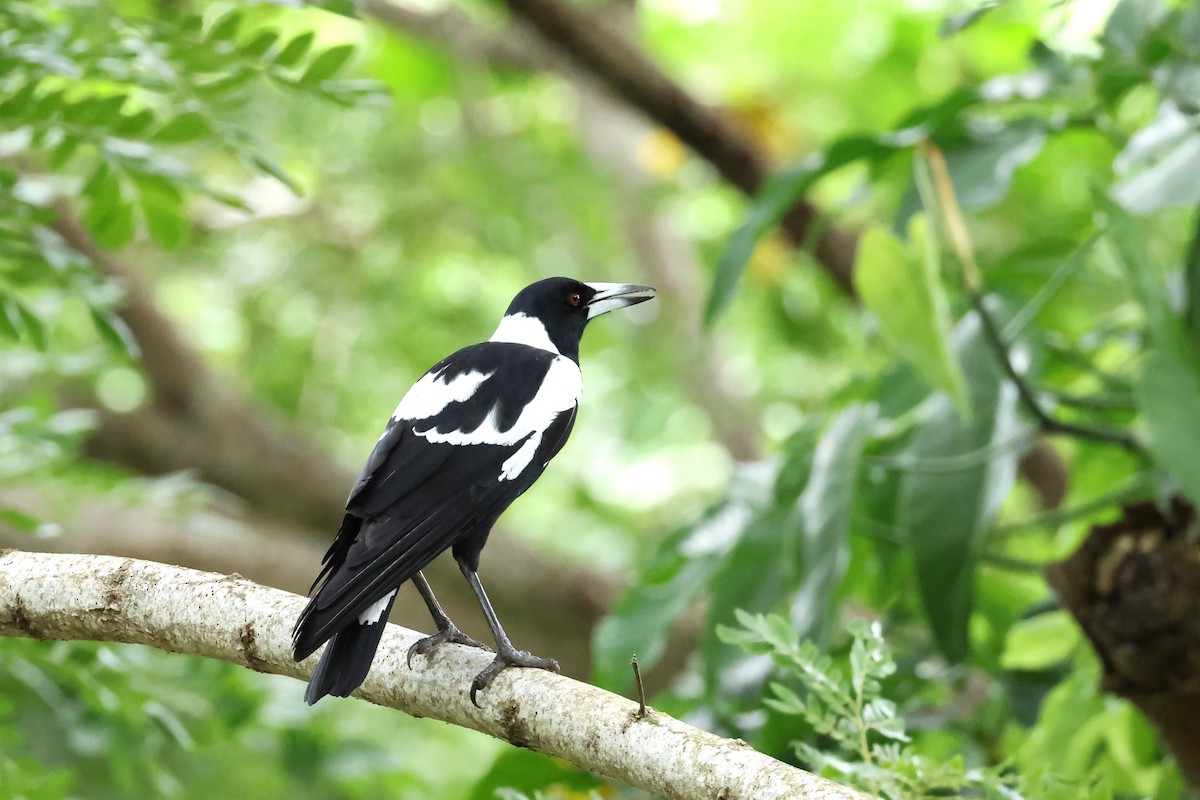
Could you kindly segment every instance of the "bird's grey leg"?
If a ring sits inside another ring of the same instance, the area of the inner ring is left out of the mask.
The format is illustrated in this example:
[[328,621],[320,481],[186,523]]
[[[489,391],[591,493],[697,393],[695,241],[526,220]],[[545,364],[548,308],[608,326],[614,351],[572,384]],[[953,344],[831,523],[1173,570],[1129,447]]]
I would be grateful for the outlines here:
[[437,627],[438,633],[420,640],[411,646],[407,654],[407,662],[410,669],[413,655],[424,655],[445,642],[453,642],[491,651],[487,645],[472,638],[461,632],[449,618],[434,595],[428,582],[420,570],[412,579],[412,581],[426,604]]
[[486,688],[503,669],[510,666],[529,667],[549,670],[556,673],[561,670],[557,660],[534,656],[527,651],[520,651],[515,648],[502,627],[476,572],[460,560],[459,565],[462,572],[471,586],[480,604],[496,642],[496,656],[492,663],[475,677],[470,690],[470,697],[473,704],[479,707],[476,697],[477,692]]

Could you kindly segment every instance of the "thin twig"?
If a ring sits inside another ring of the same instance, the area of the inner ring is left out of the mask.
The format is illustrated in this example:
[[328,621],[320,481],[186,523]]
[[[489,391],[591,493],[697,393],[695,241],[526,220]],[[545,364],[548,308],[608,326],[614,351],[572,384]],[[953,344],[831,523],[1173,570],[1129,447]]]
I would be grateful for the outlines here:
[[995,321],[987,310],[981,293],[971,293],[971,305],[978,315],[986,338],[1006,375],[1014,384],[1023,402],[1036,419],[1044,433],[1065,435],[1092,441],[1115,444],[1133,453],[1144,454],[1144,445],[1138,440],[1126,432],[1071,423],[1051,417],[1042,407],[1032,387],[1015,368],[1009,355],[1008,347]]
[[631,657],[631,665],[635,679],[638,695],[639,705],[639,709],[636,716],[637,719],[644,719],[647,715],[647,707],[645,697],[645,691],[636,654]]
[[962,268],[962,277],[973,308],[979,316],[987,342],[993,350],[1005,373],[1015,385],[1022,400],[1036,419],[1043,433],[1068,435],[1087,440],[1116,444],[1134,453],[1144,453],[1144,446],[1131,435],[1123,432],[1066,422],[1050,416],[1041,405],[1034,391],[1013,365],[1005,338],[999,327],[985,307],[982,280],[973,253],[973,249],[944,156],[936,145],[927,141],[921,143],[921,152],[930,171],[943,229]]

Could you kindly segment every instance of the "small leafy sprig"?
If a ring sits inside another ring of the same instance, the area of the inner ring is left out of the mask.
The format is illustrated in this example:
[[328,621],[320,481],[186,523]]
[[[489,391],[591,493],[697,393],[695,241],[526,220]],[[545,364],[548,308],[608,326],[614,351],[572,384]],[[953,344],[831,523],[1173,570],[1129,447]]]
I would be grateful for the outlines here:
[[782,682],[772,682],[765,704],[783,714],[801,717],[822,740],[821,748],[803,740],[791,743],[801,761],[814,771],[878,796],[895,800],[969,792],[974,796],[1019,799],[1023,795],[999,770],[968,767],[960,756],[939,762],[918,754],[894,702],[882,696],[884,680],[896,673],[896,664],[879,623],[860,619],[852,621],[847,629],[852,638],[846,671],[811,641],[801,641],[787,620],[777,615],[758,615],[736,611],[740,628],[721,626],[717,633],[724,642],[735,644],[752,653],[770,655],[775,664],[803,687],[806,697]]

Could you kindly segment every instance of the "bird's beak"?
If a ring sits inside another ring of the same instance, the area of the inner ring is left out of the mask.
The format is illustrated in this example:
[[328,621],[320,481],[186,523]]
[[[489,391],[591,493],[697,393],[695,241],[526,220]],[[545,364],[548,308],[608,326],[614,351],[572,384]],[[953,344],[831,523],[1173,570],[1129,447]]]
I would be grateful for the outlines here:
[[611,311],[644,302],[653,298],[655,290],[651,287],[642,285],[609,283],[587,283],[596,293],[587,305],[589,320]]

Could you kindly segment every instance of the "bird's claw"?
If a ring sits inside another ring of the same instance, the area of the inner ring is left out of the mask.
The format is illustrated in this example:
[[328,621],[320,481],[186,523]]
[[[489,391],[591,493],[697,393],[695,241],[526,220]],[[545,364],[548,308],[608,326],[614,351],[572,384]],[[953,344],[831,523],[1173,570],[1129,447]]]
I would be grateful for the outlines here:
[[480,691],[488,687],[495,677],[506,668],[511,666],[542,669],[557,673],[561,672],[559,663],[554,659],[537,657],[528,652],[502,648],[497,654],[494,660],[482,671],[473,680],[470,691],[470,697],[472,704],[479,708],[476,695]]
[[445,643],[450,642],[483,649],[491,652],[491,647],[463,633],[453,624],[437,633],[419,640],[409,648],[406,659],[408,667],[412,668],[411,662],[414,655],[424,655],[431,652],[436,648]]

